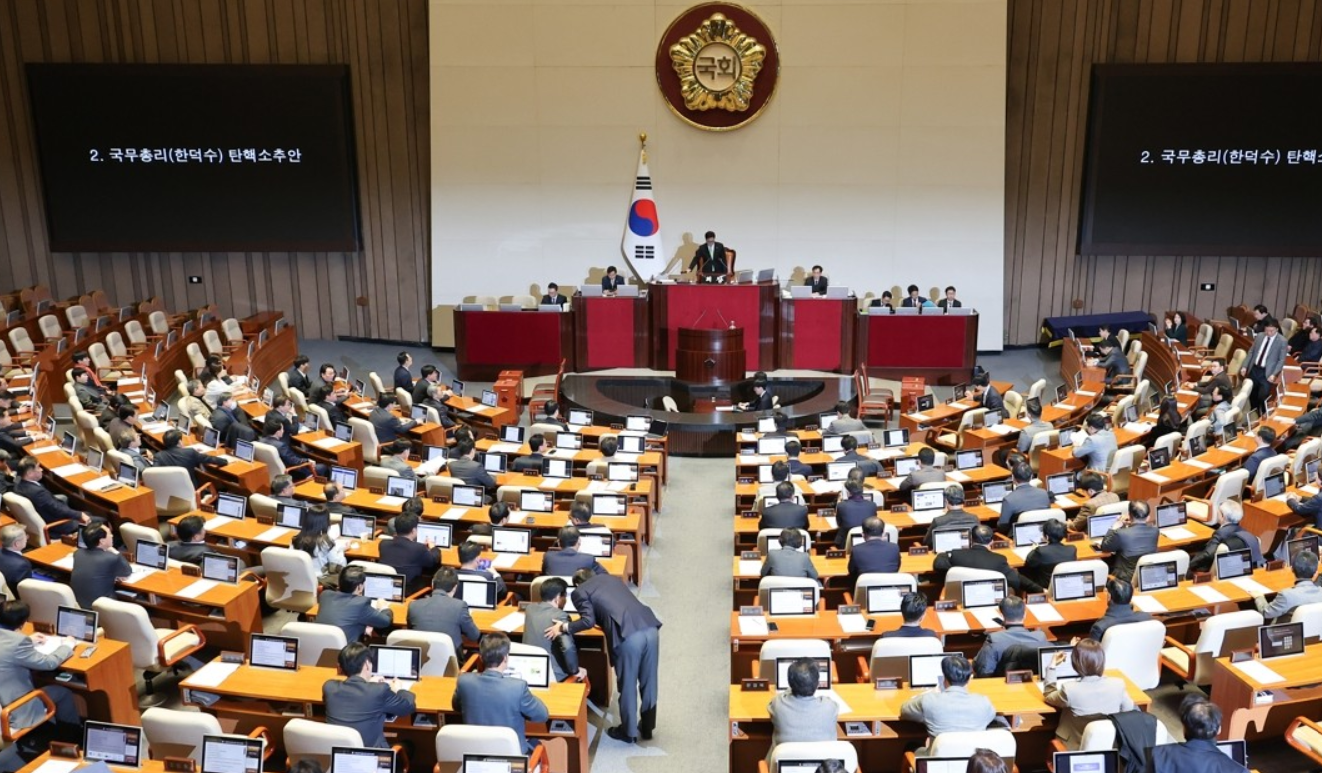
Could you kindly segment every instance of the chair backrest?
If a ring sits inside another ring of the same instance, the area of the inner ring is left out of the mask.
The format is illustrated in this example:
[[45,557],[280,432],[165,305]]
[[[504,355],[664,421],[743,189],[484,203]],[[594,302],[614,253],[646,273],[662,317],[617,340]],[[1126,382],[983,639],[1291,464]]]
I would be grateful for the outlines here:
[[1042,378],[1034,382],[1030,387],[1027,394],[1027,399],[1036,399],[1041,400],[1043,392],[1047,384],[1046,379]]
[[987,408],[975,408],[965,412],[961,418],[959,426],[959,432],[972,427],[975,418],[985,418]]
[[[1148,565],[1176,560],[1176,572],[1179,577],[1187,576],[1190,557],[1187,551],[1179,549],[1156,552],[1141,556],[1136,563],[1133,577],[1138,577],[1141,567]],[[1137,582],[1132,583],[1137,586]]]
[[1094,588],[1101,588],[1105,586],[1109,570],[1107,563],[1101,559],[1087,559],[1062,562],[1053,567],[1052,578],[1059,574],[1073,573],[1092,570],[1094,574]]
[[934,654],[945,652],[941,637],[931,636],[898,636],[878,639],[874,642],[870,655],[870,672],[873,676],[884,675],[885,661],[903,661],[903,670],[907,675],[907,659],[909,655]]
[[86,308],[82,305],[77,304],[69,306],[65,310],[65,316],[71,328],[76,329],[86,328],[90,323],[89,317]]
[[354,566],[362,568],[365,571],[370,573],[391,575],[398,574],[397,570],[393,567],[383,563],[369,561],[360,559],[349,561],[348,566]]
[[249,507],[254,516],[259,516],[263,518],[277,519],[279,515],[279,502],[270,496],[254,493],[249,496]]
[[785,658],[831,658],[831,646],[828,641],[816,639],[773,639],[763,643],[759,655],[761,677],[769,679],[774,686],[776,674],[775,669],[777,660]]
[[1006,418],[1017,418],[1022,414],[1025,400],[1021,394],[1013,390],[1009,390],[1003,397]]
[[71,587],[64,583],[52,582],[30,579],[26,579],[19,582],[16,590],[18,597],[30,606],[30,621],[55,626],[57,619],[58,606],[80,607]]
[[99,613],[99,622],[109,638],[130,644],[134,666],[138,668],[149,669],[160,666],[161,661],[158,652],[159,638],[155,631],[145,610],[142,606],[102,596],[93,603],[93,609]]
[[122,334],[118,331],[112,331],[106,335],[104,341],[109,352],[113,357],[120,358],[127,357],[128,353],[127,347],[125,346]]
[[1013,733],[1006,729],[994,729],[971,731],[949,731],[936,735],[929,746],[927,756],[936,757],[971,757],[979,749],[990,749],[1008,761],[1016,756],[1017,744]]
[[330,428],[327,432],[333,432],[333,425],[327,411],[321,406],[316,404],[308,403],[299,395],[299,390],[291,388],[289,392],[296,405],[301,405],[306,412],[309,412],[318,417],[318,426],[323,429]]
[[1194,341],[1194,346],[1205,348],[1210,344],[1214,331],[1211,325],[1207,323],[1201,323],[1198,328]]
[[261,551],[261,563],[265,570],[267,582],[265,594],[268,603],[283,609],[301,608],[305,611],[315,604],[318,582],[312,559],[307,553],[290,548],[268,547]]
[[184,349],[195,372],[200,370],[206,365],[206,357],[196,342],[189,342]]
[[1169,459],[1176,460],[1178,456],[1178,447],[1182,439],[1182,435],[1177,432],[1171,432],[1160,437],[1155,441],[1154,448],[1166,449]]
[[227,318],[222,323],[222,331],[227,341],[232,344],[243,342],[243,334],[241,326],[237,319],[233,318]]
[[196,506],[196,494],[189,471],[182,467],[151,467],[142,472],[142,483],[153,491],[157,508],[161,510],[174,510],[186,503],[190,509]]
[[1121,671],[1142,690],[1152,689],[1158,685],[1160,678],[1160,651],[1165,639],[1166,631],[1165,624],[1157,620],[1150,620],[1140,622],[1115,625],[1107,629],[1101,642],[1106,658],[1107,668]]
[[1248,469],[1240,468],[1231,471],[1220,476],[1213,488],[1208,507],[1208,525],[1217,525],[1220,520],[1220,507],[1225,501],[1232,500],[1241,501],[1244,487],[1248,479]]
[[209,329],[203,332],[203,343],[208,353],[218,355],[224,354],[224,346],[219,335],[215,329]]
[[542,588],[546,581],[555,578],[565,581],[567,585],[572,585],[572,577],[567,576],[547,575],[543,575],[533,579],[529,587],[529,594],[533,602],[539,602],[543,600],[542,595]]
[[1278,454],[1261,462],[1253,479],[1252,486],[1255,493],[1262,493],[1264,482],[1268,477],[1284,471],[1289,467],[1291,459],[1286,455]]
[[412,394],[408,390],[401,388],[395,388],[394,393],[398,404],[403,411],[408,412],[412,410],[413,406]]
[[279,635],[296,638],[299,642],[298,653],[298,666],[328,666],[335,663],[339,652],[348,644],[344,630],[337,625],[321,624],[309,622],[291,621],[286,624]]
[[453,487],[459,485],[464,485],[462,480],[454,477],[441,475],[433,475],[426,478],[425,482],[426,496],[429,498],[440,496],[448,498],[452,496]]
[[1130,332],[1126,329],[1123,328],[1117,331],[1116,337],[1122,352],[1127,350],[1130,338]]
[[677,403],[673,397],[669,395],[662,395],[662,405],[665,410],[671,412],[678,412],[679,408]]
[[145,526],[124,520],[119,527],[119,533],[130,555],[136,555],[136,546],[138,542],[143,541],[150,543],[163,544],[164,540],[159,529]]
[[421,649],[422,661],[420,676],[436,676],[449,677],[458,676],[459,664],[453,641],[448,634],[408,629],[399,629],[391,632],[387,638],[387,644],[394,646],[413,646]]
[[1306,466],[1308,462],[1319,458],[1322,453],[1322,438],[1312,438],[1301,444],[1296,451],[1291,464],[1291,478],[1295,485],[1301,486],[1311,481],[1306,481]]
[[276,448],[264,442],[253,442],[254,460],[266,466],[270,482],[274,481],[275,477],[285,473],[286,468]]
[[58,318],[52,314],[48,314],[39,318],[38,325],[42,335],[47,341],[55,341],[60,339],[63,335],[63,331]]
[[142,727],[154,758],[159,759],[167,757],[190,758],[200,764],[203,740],[203,736],[222,734],[222,730],[218,719],[213,715],[204,712],[167,709],[156,707],[144,710],[141,716]]
[[1304,622],[1304,636],[1311,639],[1322,635],[1322,601],[1298,606],[1292,611],[1290,622]]
[[[780,539],[779,538],[783,529],[779,528],[766,528],[759,531],[757,537],[757,547],[760,553],[764,556],[768,553],[768,542],[770,538]],[[802,529],[795,529],[804,540],[804,546],[811,544],[811,538],[808,532]]]
[[144,329],[140,321],[136,319],[130,319],[125,324],[124,330],[131,344],[135,346],[144,346],[147,342],[147,337]]
[[333,747],[350,747],[359,748],[364,745],[361,734],[352,728],[298,718],[288,720],[283,732],[284,747],[290,760],[312,759],[319,763],[322,770],[330,770],[331,755]]
[[759,604],[765,609],[769,609],[769,591],[773,588],[784,588],[813,589],[813,603],[815,608],[820,600],[821,588],[817,581],[807,578],[768,576],[760,579],[758,587],[758,594]]
[[379,397],[388,393],[385,386],[380,377],[375,371],[369,371],[368,375],[369,381],[372,387],[374,397]]
[[454,762],[462,762],[464,754],[515,755],[522,755],[523,751],[516,731],[508,727],[493,727],[447,723],[438,730],[435,737],[435,752],[437,761],[441,763]]
[[[899,533],[898,528],[893,524],[883,523],[883,539],[894,544],[899,544]],[[862,537],[862,526],[856,526],[849,529],[847,536],[845,549],[847,556],[852,555],[855,537]]]
[[820,741],[818,742],[788,742],[779,744],[772,748],[770,754],[770,770],[777,770],[781,761],[837,759],[843,761],[846,773],[858,773],[858,759],[857,750],[853,744],[845,741]]
[[149,325],[154,335],[163,336],[169,334],[169,328],[168,319],[165,313],[159,310],[156,310],[149,313],[148,319]]
[[352,439],[362,445],[365,460],[374,463],[379,459],[379,445],[373,425],[369,421],[352,415],[348,422],[352,429]]
[[26,329],[21,327],[14,327],[9,332],[10,343],[14,346],[14,352],[18,354],[30,354],[35,352],[35,345],[32,340]]
[[1140,351],[1137,356],[1133,366],[1133,378],[1136,383],[1142,380],[1145,372],[1149,357],[1147,351]]
[[[1091,721],[1085,726],[1080,738],[1080,743],[1078,751],[1102,751],[1116,748],[1115,723],[1109,718]],[[1165,745],[1173,742],[1169,733],[1162,721],[1158,720],[1156,726],[1155,745]]]
[[524,294],[511,296],[511,303],[518,303],[523,310],[536,310],[538,305],[538,299],[531,295]]
[[1049,520],[1055,520],[1066,524],[1066,516],[1065,511],[1057,508],[1043,508],[1025,511],[1019,515],[1016,523],[1032,523],[1045,522]]
[[393,469],[369,464],[364,466],[363,485],[372,488],[378,488],[384,490],[390,478],[397,477],[401,477],[399,472]]
[[1221,613],[1204,619],[1199,637],[1194,647],[1196,661],[1190,664],[1193,670],[1191,682],[1199,686],[1211,684],[1215,659],[1220,656],[1226,632],[1230,630],[1244,628],[1255,628],[1262,625],[1264,621],[1262,614],[1255,610],[1242,610],[1237,612]]
[[4,510],[20,524],[24,526],[27,532],[30,546],[41,547],[49,544],[46,537],[45,522],[37,513],[30,500],[25,497],[8,491],[2,497]]

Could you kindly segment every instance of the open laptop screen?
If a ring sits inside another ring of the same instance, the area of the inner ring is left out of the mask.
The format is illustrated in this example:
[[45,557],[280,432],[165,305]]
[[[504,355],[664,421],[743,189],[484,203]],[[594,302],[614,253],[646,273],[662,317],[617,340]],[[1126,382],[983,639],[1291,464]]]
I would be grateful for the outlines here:
[[458,590],[456,596],[463,599],[470,607],[482,609],[494,609],[496,604],[496,582],[462,577],[459,580]]
[[971,542],[970,538],[971,530],[967,528],[956,528],[952,529],[937,529],[932,532],[932,542],[933,550],[938,553],[943,553],[954,550],[968,548]]
[[420,679],[421,659],[421,651],[420,647],[375,645],[369,645],[369,650],[373,673],[388,680],[395,679],[414,681]]
[[251,666],[297,671],[298,649],[299,642],[297,638],[254,633],[250,635],[249,652],[249,662]]
[[961,606],[967,609],[996,606],[1004,598],[1006,591],[1006,582],[1004,578],[965,581],[961,583]]
[[202,746],[202,761],[200,767],[201,773],[260,773],[262,769],[265,742],[262,737],[255,738],[238,735],[204,735]]
[[337,773],[393,773],[395,769],[396,752],[390,749],[343,747],[336,746],[331,749],[331,769]]
[[1094,598],[1096,593],[1094,572],[1090,571],[1058,573],[1053,576],[1051,582],[1052,598],[1056,601],[1068,601]]
[[363,595],[370,599],[382,599],[392,602],[402,602],[404,597],[404,576],[397,574],[371,573],[364,573]]
[[530,689],[549,689],[552,677],[549,655],[544,653],[517,653],[511,652],[509,656],[508,667],[518,673],[519,677],[525,681]]
[[1272,625],[1265,625],[1258,628],[1259,658],[1265,660],[1281,657],[1303,654],[1305,649],[1305,640],[1302,621]]
[[95,611],[65,606],[59,606],[57,610],[56,623],[56,633],[60,636],[64,636],[88,643],[95,643],[99,614]]
[[1158,506],[1156,514],[1158,528],[1164,528],[1178,526],[1183,526],[1187,521],[1187,505],[1183,502],[1177,502]]
[[911,506],[914,511],[926,511],[939,510],[944,508],[944,491],[940,489],[920,489],[911,492]]
[[348,467],[332,466],[330,470],[330,480],[338,485],[343,489],[349,491],[357,489],[358,474],[357,470]]
[[84,724],[83,743],[84,760],[105,762],[110,765],[137,768],[141,763],[142,740],[143,732],[141,727],[93,721],[88,721]]
[[1247,549],[1243,549],[1216,554],[1216,574],[1218,581],[1251,575],[1253,571],[1251,551]]
[[1068,752],[1058,752],[1054,754],[1054,773],[1118,773],[1118,751],[1112,750],[1103,750]]
[[941,664],[944,658],[957,654],[952,652],[909,655],[909,688],[921,688],[934,687],[940,684],[943,678]]
[[773,616],[780,615],[810,615],[815,613],[815,592],[810,588],[770,588],[768,592],[768,614]]
[[870,614],[899,612],[901,603],[904,596],[909,593],[911,589],[909,585],[882,585],[866,586],[867,611]]
[[1179,583],[1176,560],[1151,563],[1139,567],[1139,591],[1146,593],[1176,587]]

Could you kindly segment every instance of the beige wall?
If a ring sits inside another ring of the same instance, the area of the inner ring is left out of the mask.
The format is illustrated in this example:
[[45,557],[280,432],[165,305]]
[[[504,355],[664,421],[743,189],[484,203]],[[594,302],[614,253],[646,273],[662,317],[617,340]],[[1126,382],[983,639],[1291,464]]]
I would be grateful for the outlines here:
[[648,131],[650,164],[667,252],[688,256],[706,228],[740,251],[740,268],[774,267],[784,279],[797,267],[822,262],[835,283],[875,292],[893,285],[958,285],[961,297],[982,311],[979,349],[1001,348],[1003,319],[1006,0],[813,2],[809,0],[748,3],[777,35],[781,60],[779,93],[760,118],[743,129],[722,134],[697,131],[671,114],[658,92],[652,66],[656,43],[672,20],[689,6],[636,0],[510,2],[430,0],[431,58],[433,303],[446,304],[471,294],[510,295],[550,281],[579,285],[591,269],[622,263],[620,241],[636,163],[637,132]]

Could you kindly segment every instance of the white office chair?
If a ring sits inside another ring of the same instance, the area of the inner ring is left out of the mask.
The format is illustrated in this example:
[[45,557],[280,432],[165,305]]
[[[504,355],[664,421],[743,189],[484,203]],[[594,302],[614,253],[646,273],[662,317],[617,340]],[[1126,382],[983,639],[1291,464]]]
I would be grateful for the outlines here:
[[1185,453],[1190,452],[1190,441],[1196,437],[1205,437],[1210,433],[1212,424],[1211,420],[1207,419],[1202,419],[1191,423],[1185,433],[1182,448]]
[[1005,728],[973,731],[950,731],[934,736],[927,750],[927,756],[941,758],[969,758],[979,749],[990,749],[1002,757],[1013,770],[1013,760],[1017,751],[1017,743],[1013,733]]
[[908,586],[908,592],[917,592],[917,579],[913,574],[903,573],[864,573],[857,578],[852,594],[845,602],[851,604],[856,603],[867,609],[867,588],[872,587],[899,586]]
[[1229,630],[1243,628],[1256,628],[1264,623],[1262,615],[1255,610],[1244,610],[1216,615],[1203,619],[1201,633],[1192,648],[1169,637],[1165,638],[1168,646],[1160,650],[1160,665],[1175,673],[1179,678],[1197,686],[1211,684],[1215,658],[1220,657],[1225,634]]
[[846,773],[859,773],[857,750],[852,743],[845,741],[822,741],[818,742],[785,742],[771,748],[769,770],[778,771],[782,762],[801,760],[816,761],[826,759],[837,759],[843,761]]
[[281,630],[280,635],[298,639],[298,666],[330,666],[335,663],[339,652],[348,644],[344,630],[336,625],[322,624],[310,622],[290,621]]
[[38,327],[44,339],[48,342],[54,342],[60,340],[63,336],[63,331],[59,319],[54,315],[48,314],[41,317],[38,321]]
[[1217,480],[1208,499],[1185,497],[1187,517],[1214,527],[1220,522],[1220,505],[1230,499],[1242,501],[1242,493],[1248,478],[1248,469],[1240,468],[1221,475]]
[[815,639],[773,639],[763,643],[759,654],[756,673],[752,674],[754,678],[767,678],[774,684],[776,680],[776,661],[780,659],[815,658],[831,658],[831,646],[828,641]]
[[1046,379],[1042,378],[1035,381],[1030,386],[1026,396],[1026,400],[1037,399],[1041,401],[1044,390],[1047,384]]
[[237,319],[233,318],[227,318],[222,323],[222,332],[227,342],[232,345],[238,344],[243,342],[244,338],[241,326]]
[[1322,635],[1322,602],[1300,605],[1293,610],[1289,622],[1302,622],[1304,626],[1304,636],[1310,640]]
[[1145,555],[1140,557],[1136,563],[1134,573],[1130,581],[1137,589],[1138,585],[1137,579],[1140,573],[1141,568],[1148,565],[1167,562],[1174,560],[1176,564],[1176,575],[1182,577],[1187,576],[1190,559],[1189,553],[1181,549],[1173,549]]
[[1063,523],[1067,523],[1066,514],[1064,510],[1057,508],[1043,508],[1025,511],[1019,515],[1016,521],[1017,524],[1046,523],[1046,521],[1053,520]]
[[1138,469],[1146,454],[1146,450],[1143,446],[1135,445],[1118,449],[1112,456],[1108,472],[1111,477],[1111,490],[1119,495],[1123,499],[1127,498],[1131,475]]
[[[1084,727],[1077,751],[1102,751],[1116,748],[1115,723],[1109,718],[1091,721]],[[1159,718],[1156,724],[1155,745],[1162,745],[1171,744],[1173,740],[1163,722]]]
[[283,733],[284,746],[289,760],[314,760],[320,765],[322,770],[329,770],[333,747],[360,748],[364,746],[362,737],[358,731],[350,727],[332,725],[300,718],[293,718],[285,725]]
[[374,371],[370,371],[368,374],[369,381],[372,387],[374,395],[377,398],[388,393],[379,375]]
[[210,329],[203,332],[202,340],[204,346],[208,353],[220,356],[225,355],[225,347],[218,333],[214,329]]
[[10,515],[18,523],[24,527],[28,535],[30,547],[43,547],[56,540],[51,536],[51,529],[69,522],[66,520],[58,521],[48,524],[39,516],[30,500],[20,495],[7,491],[0,499],[3,503],[4,511]]
[[1155,688],[1160,680],[1160,653],[1166,629],[1161,621],[1150,620],[1111,626],[1104,634],[1101,644],[1106,657],[1107,668],[1121,671],[1139,688],[1145,690]]
[[1169,459],[1173,462],[1178,460],[1179,456],[1179,447],[1183,436],[1177,432],[1172,432],[1157,438],[1152,449],[1164,449],[1167,453]]
[[[917,636],[913,637],[900,637],[880,638],[875,641],[866,664],[860,662],[861,679],[866,683],[871,683],[876,676],[899,675],[908,680],[908,659],[909,655],[937,654],[945,651],[942,638],[933,636]],[[887,668],[888,662],[894,662],[893,674],[889,673]]]
[[267,603],[276,608],[303,614],[312,608],[317,602],[318,579],[311,557],[305,552],[291,548],[269,547],[261,551],[261,563],[265,570],[267,583],[265,593]]
[[148,468],[142,472],[142,484],[153,491],[158,518],[165,520],[189,513],[198,507],[198,497],[188,470],[182,467],[165,466]]
[[375,465],[379,460],[379,443],[373,426],[369,421],[355,416],[350,416],[348,422],[352,430],[352,440],[361,444],[365,461]]
[[[200,764],[204,735],[218,735],[223,733],[219,720],[213,715],[202,711],[149,708],[141,714],[143,732],[150,746],[152,759],[177,758],[190,758]],[[269,735],[264,728],[258,728],[250,733],[250,737],[266,737],[268,750],[272,748]]]
[[[768,543],[770,539],[779,539],[784,529],[776,528],[760,529],[757,536],[757,549],[765,557],[768,552]],[[811,546],[811,538],[808,532],[802,529],[796,529],[803,540],[804,547]]]
[[48,625],[53,629],[57,623],[58,607],[63,606],[80,608],[71,586],[64,583],[25,579],[18,583],[16,590],[19,598],[28,604],[30,609],[29,620],[34,623]]
[[1252,488],[1255,494],[1262,494],[1265,480],[1269,477],[1287,470],[1291,460],[1287,455],[1278,454],[1261,462],[1252,481]]
[[1300,445],[1296,451],[1291,464],[1291,480],[1295,482],[1295,485],[1300,486],[1313,483],[1307,479],[1306,468],[1308,462],[1318,459],[1322,454],[1322,438],[1313,438]]
[[461,479],[443,475],[435,475],[426,477],[425,482],[426,497],[430,498],[437,497],[443,497],[449,500],[452,496],[454,486],[465,485]]
[[382,563],[363,560],[353,560],[348,563],[348,567],[361,567],[366,573],[392,575],[398,574],[397,570],[393,567]]
[[[852,554],[855,538],[862,538],[862,526],[851,527],[846,537],[845,549],[847,558]],[[898,528],[889,523],[884,523],[883,528],[883,539],[898,545],[899,539]]]
[[[464,755],[523,756],[523,751],[516,731],[508,727],[494,727],[447,723],[435,733],[435,752],[437,761],[446,767],[445,763],[462,763]],[[538,747],[530,757],[528,771],[547,770],[545,745]]]
[[1089,571],[1093,571],[1093,578],[1094,588],[1100,589],[1104,587],[1106,583],[1109,569],[1105,561],[1101,559],[1088,559],[1084,560],[1067,561],[1056,565],[1053,569],[1051,577],[1053,582],[1056,575]]
[[159,544],[164,544],[164,540],[159,529],[145,526],[127,521],[120,523],[119,532],[129,556],[135,556],[137,543],[142,541]]
[[387,638],[387,645],[417,647],[421,650],[421,665],[420,676],[454,677],[458,675],[460,667],[453,640],[446,634],[408,629],[398,629],[391,631]]
[[165,702],[165,696],[155,693],[153,680],[160,671],[170,669],[205,646],[205,636],[196,625],[188,624],[175,628],[153,628],[145,608],[139,605],[104,597],[93,602],[93,610],[99,613],[99,621],[108,637],[130,645],[134,668],[143,669],[145,688],[139,700],[140,707],[153,707]]

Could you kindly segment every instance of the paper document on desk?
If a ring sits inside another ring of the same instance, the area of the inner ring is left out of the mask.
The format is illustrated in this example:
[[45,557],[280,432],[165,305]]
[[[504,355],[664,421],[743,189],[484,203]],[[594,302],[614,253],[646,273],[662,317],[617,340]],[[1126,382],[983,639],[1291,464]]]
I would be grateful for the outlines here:
[[961,632],[969,630],[966,617],[962,611],[938,611],[936,614],[942,629],[947,632]]
[[1162,484],[1169,482],[1169,478],[1153,472],[1146,472],[1139,476],[1153,483]]
[[834,530],[838,529],[838,519],[834,516],[824,516],[823,520],[826,524],[828,529]]
[[867,619],[862,614],[843,614],[836,616],[843,632],[850,634],[857,634],[866,632]]
[[1176,394],[1180,396],[1197,397],[1201,396],[1199,392],[1192,390],[1179,389],[1181,390],[1177,390]]
[[1257,582],[1251,577],[1237,577],[1226,581],[1255,596],[1260,595],[1264,596],[1273,592],[1270,589]]
[[970,479],[968,475],[961,471],[952,471],[945,474],[948,480],[960,483],[967,483]]
[[152,434],[165,432],[173,428],[169,422],[147,422],[142,425],[142,429]]
[[218,585],[217,581],[205,579],[199,579],[180,590],[176,595],[186,598],[196,598],[212,589]]
[[1219,603],[1229,601],[1229,598],[1216,589],[1209,585],[1194,585],[1189,587],[1189,591],[1203,600],[1209,603]]
[[312,445],[323,449],[332,450],[349,444],[332,436],[330,437],[323,437],[311,442]]
[[1152,596],[1140,594],[1132,597],[1132,603],[1134,607],[1142,611],[1152,614],[1163,613],[1167,611],[1166,607],[1158,600]]
[[745,636],[765,636],[769,635],[769,630],[767,621],[765,617],[755,616],[741,616],[738,617],[739,631],[740,635]]
[[496,555],[492,562],[492,567],[502,569],[507,569],[513,567],[522,554],[502,553]]
[[895,488],[898,489],[900,485],[907,477],[901,476],[899,477],[890,477],[882,478],[881,480]]
[[375,504],[387,507],[400,507],[407,501],[405,497],[389,496],[380,496],[376,501]]
[[598,480],[594,480],[589,482],[584,490],[589,493],[594,493],[605,492],[607,489],[607,485],[605,481]]
[[832,493],[840,493],[843,489],[844,481],[830,481],[825,479],[821,479],[809,484],[810,489],[817,495],[822,495]]
[[51,445],[27,450],[27,453],[31,455],[41,455],[62,450],[58,445]]
[[1096,396],[1096,392],[1081,390],[1077,390],[1074,394],[1082,397],[1091,398]]
[[762,567],[762,562],[757,560],[746,560],[742,559],[738,561],[738,574],[742,577],[755,577],[760,576]]
[[577,454],[579,452],[571,449],[556,449],[549,452],[547,455],[553,458],[562,459],[573,459]]
[[616,493],[624,491],[631,487],[632,483],[625,481],[616,481],[606,484],[607,491]]
[[1173,541],[1193,539],[1195,536],[1193,532],[1183,527],[1176,526],[1161,529],[1161,534],[1168,539]]
[[988,630],[995,630],[1003,627],[1001,623],[996,621],[1000,614],[998,607],[992,606],[988,607],[979,607],[967,611],[977,620],[981,627]]
[[738,464],[746,466],[757,466],[769,464],[771,463],[770,457],[752,454],[745,454],[738,457]]
[[1271,684],[1285,681],[1284,677],[1260,661],[1256,660],[1247,660],[1236,663],[1231,663],[1232,667],[1240,671],[1251,679],[1260,684]]
[[417,477],[422,478],[436,475],[440,470],[447,463],[446,459],[439,457],[433,460],[418,465],[415,469],[415,473]]
[[454,521],[463,518],[467,513],[470,508],[460,507],[450,507],[447,511],[440,516],[440,520],[445,521]]
[[819,690],[816,695],[827,698],[833,702],[838,706],[838,715],[841,716],[851,713],[852,709],[839,694],[832,690],[823,691]]
[[1073,409],[1072,405],[1066,402],[1056,402],[1058,403],[1053,403],[1052,407],[1058,409],[1058,410],[1069,411]]
[[520,450],[521,445],[517,443],[507,442],[498,442],[491,445],[488,451],[490,453],[509,454],[516,453]]
[[212,514],[205,522],[207,530],[212,532],[225,527],[231,524],[239,522],[239,519],[230,518],[228,516]]
[[758,437],[757,433],[744,431],[741,431],[738,435],[739,442],[750,443],[755,443]]
[[1213,467],[1211,463],[1198,459],[1189,459],[1184,463],[1202,470],[1207,470]]
[[1299,487],[1298,491],[1309,496],[1314,496],[1318,495],[1319,491],[1318,487],[1310,484],[1305,486]]
[[[864,454],[875,460],[882,461],[900,457],[904,454],[904,449],[900,448],[882,448],[880,449],[869,450]],[[844,454],[832,454],[832,458],[838,458]]]
[[284,537],[296,534],[296,530],[290,528],[278,526],[273,526],[256,536],[256,540],[262,542],[274,543],[278,542]]
[[522,627],[525,621],[525,614],[522,612],[514,612],[493,623],[492,627],[508,634]]
[[1152,423],[1142,422],[1133,422],[1124,425],[1123,427],[1126,431],[1137,434],[1143,434],[1149,432],[1156,425]]
[[733,412],[736,408],[733,406],[717,406],[713,409],[717,412]]
[[1071,497],[1067,495],[1057,495],[1053,500],[1055,504],[1063,508],[1068,508],[1078,506],[1078,503]]
[[998,514],[1002,513],[1001,512],[1002,503],[998,502],[996,503],[986,504],[983,506]]
[[80,463],[75,462],[57,467],[51,470],[52,473],[62,478],[66,478],[86,472],[92,472],[92,470]]
[[140,581],[151,575],[161,571],[153,567],[136,565],[132,565],[131,574],[124,578],[125,584],[132,584]]
[[187,678],[188,686],[192,688],[216,688],[221,686],[229,676],[235,673],[241,664],[235,663],[211,662],[202,667]]
[[912,413],[906,417],[916,422],[924,423],[931,421],[931,417],[923,413]]
[[1000,423],[990,427],[985,428],[998,435],[1003,436],[1019,431],[1017,427],[1004,423]]
[[1031,612],[1036,620],[1041,623],[1061,622],[1065,619],[1051,603],[1036,603],[1027,605],[1028,610]]
[[31,773],[69,773],[83,766],[82,760],[67,760],[50,758]]
[[1026,560],[1028,556],[1036,547],[1035,545],[1029,545],[1016,547],[1012,549],[1015,554],[1018,555],[1021,560]]
[[73,555],[72,553],[53,562],[53,565],[58,568],[62,569],[66,571],[71,571],[73,567]]
[[34,644],[34,650],[44,655],[51,655],[62,646],[66,641],[63,637],[57,636],[47,636],[41,644]]
[[1294,418],[1278,415],[1274,415],[1269,418],[1274,421],[1279,422],[1288,426],[1292,426],[1296,423]]

